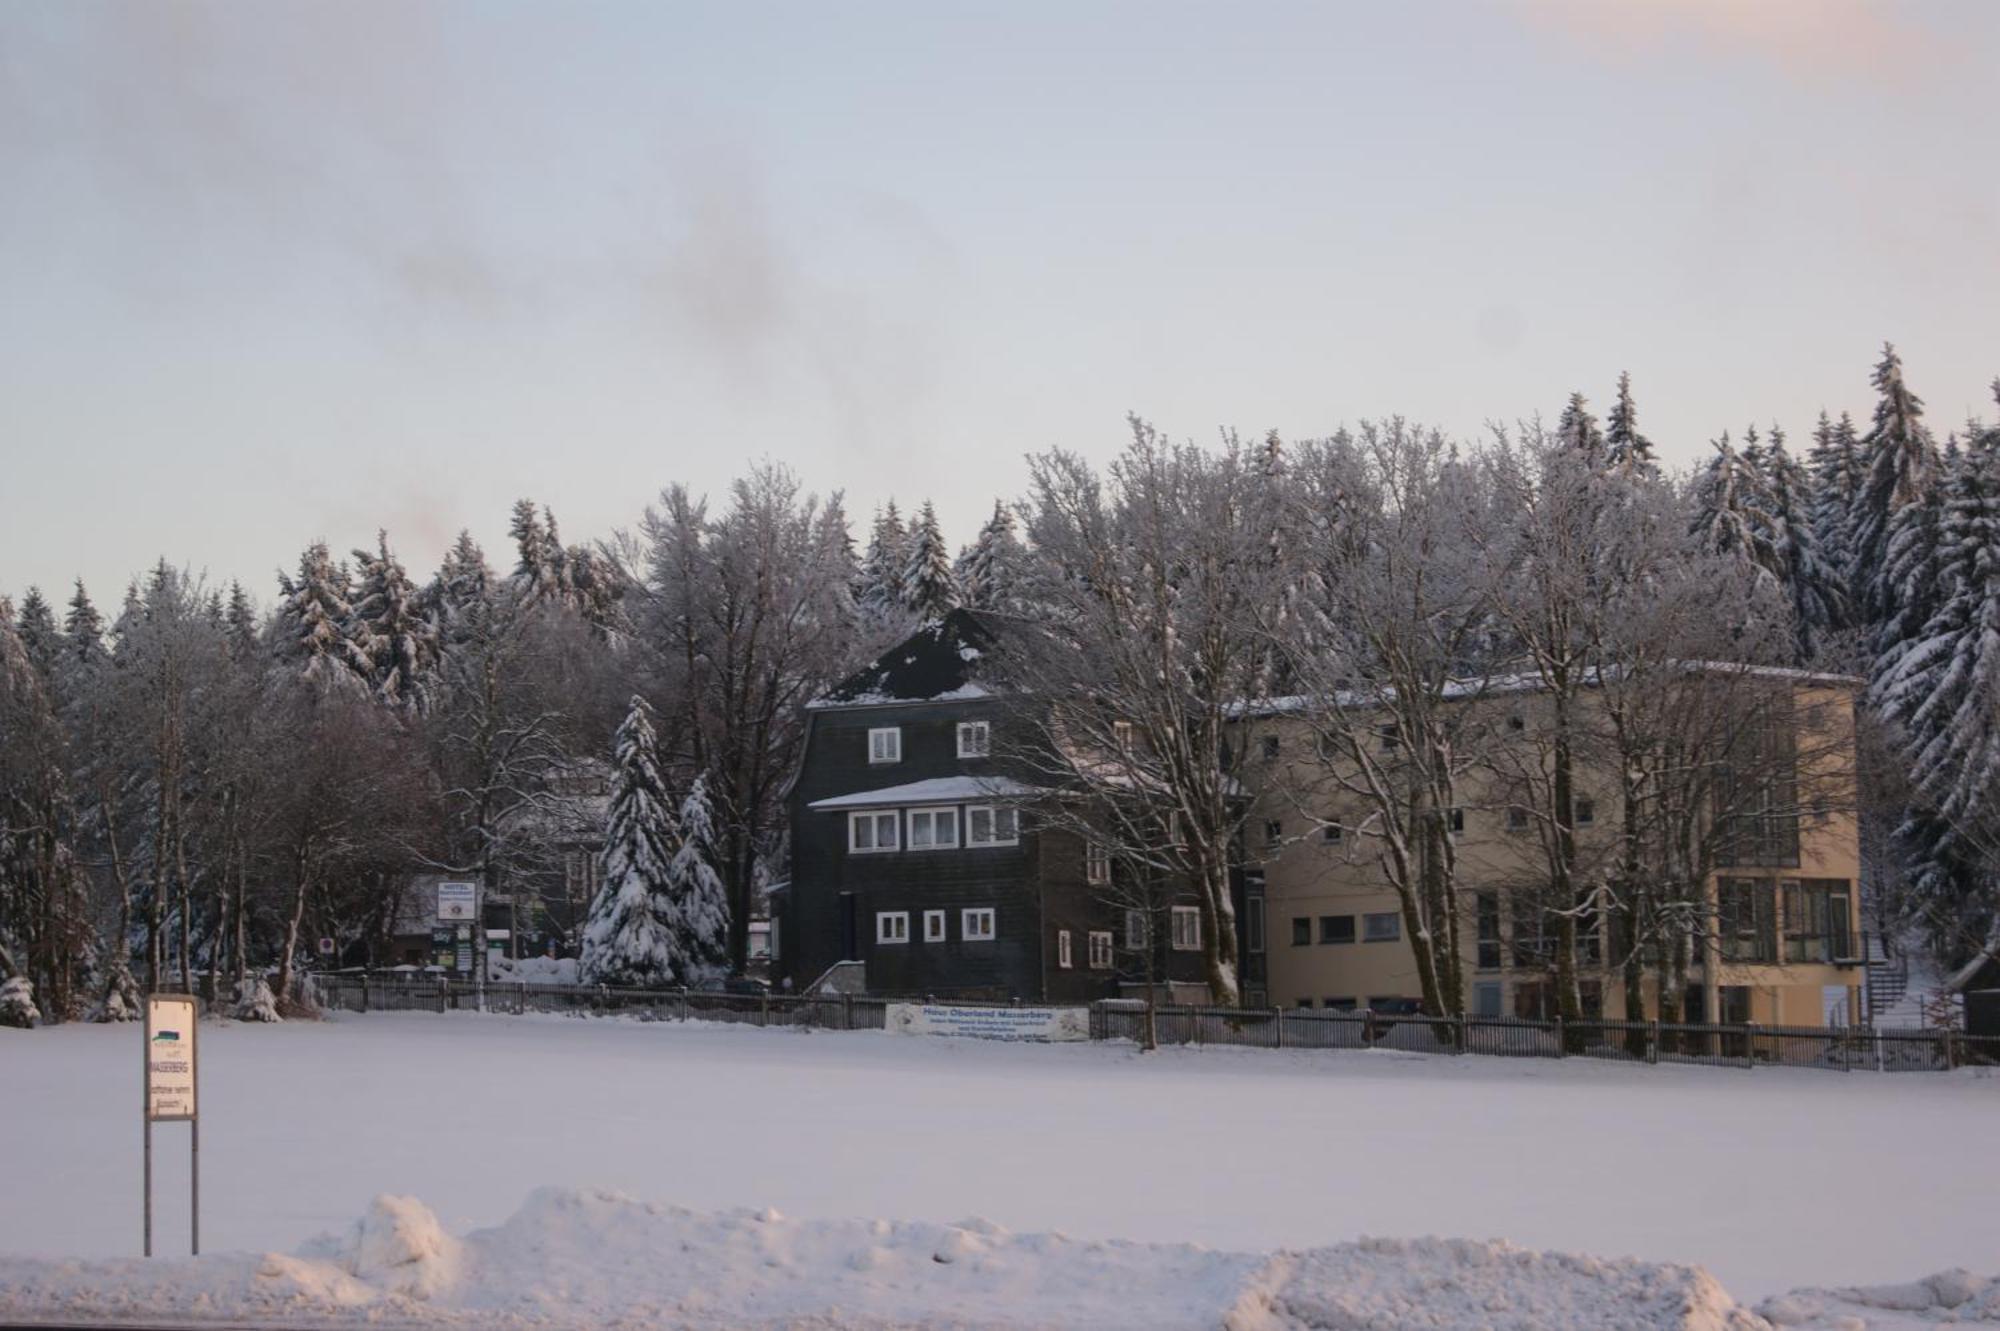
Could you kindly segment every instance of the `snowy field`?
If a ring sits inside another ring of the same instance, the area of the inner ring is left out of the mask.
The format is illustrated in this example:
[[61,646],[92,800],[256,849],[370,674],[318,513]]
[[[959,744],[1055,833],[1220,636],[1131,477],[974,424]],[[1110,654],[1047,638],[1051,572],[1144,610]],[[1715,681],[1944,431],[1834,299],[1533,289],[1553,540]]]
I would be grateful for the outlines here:
[[[1366,1053],[1177,1050],[1143,1056],[1119,1046],[1009,1046],[908,1037],[540,1017],[380,1014],[274,1027],[204,1026],[204,1248],[281,1253],[351,1227],[381,1192],[421,1198],[453,1235],[514,1219],[514,1234],[554,1208],[623,1205],[565,1193],[526,1198],[538,1186],[611,1190],[653,1204],[653,1227],[690,1223],[679,1207],[740,1214],[723,1225],[787,1226],[788,1242],[840,1246],[845,1271],[902,1241],[868,1243],[817,1222],[883,1216],[930,1261],[943,1241],[1019,1250],[1038,1231],[1255,1254],[1385,1237],[1503,1238],[1522,1247],[1700,1265],[1746,1302],[1798,1287],[1901,1281],[1953,1266],[2000,1271],[1986,1163],[2000,1118],[2000,1077],[1643,1067]],[[73,1026],[0,1035],[0,1253],[114,1257],[138,1251],[137,1030]],[[157,1129],[160,1250],[185,1251],[185,1128]],[[1254,1263],[1207,1281],[1221,1308],[1242,1295]]]

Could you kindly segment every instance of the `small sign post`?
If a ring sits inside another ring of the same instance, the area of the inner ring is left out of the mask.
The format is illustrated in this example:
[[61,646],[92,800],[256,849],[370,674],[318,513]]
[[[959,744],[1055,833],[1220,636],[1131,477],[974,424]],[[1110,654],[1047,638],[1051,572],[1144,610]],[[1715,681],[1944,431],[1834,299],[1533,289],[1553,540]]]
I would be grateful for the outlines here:
[[190,1184],[191,1254],[199,1254],[199,1172],[197,1030],[197,1001],[189,995],[149,995],[144,1026],[144,1075],[143,1088],[144,1256],[151,1257],[153,1246],[152,1134],[154,1122],[185,1121],[190,1126],[191,1160]]

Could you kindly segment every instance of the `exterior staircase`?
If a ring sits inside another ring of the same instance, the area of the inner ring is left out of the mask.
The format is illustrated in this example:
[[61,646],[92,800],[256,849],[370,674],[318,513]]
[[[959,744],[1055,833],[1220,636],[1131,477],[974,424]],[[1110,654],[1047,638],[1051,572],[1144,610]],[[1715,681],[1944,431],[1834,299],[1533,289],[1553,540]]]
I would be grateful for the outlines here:
[[1870,1026],[1878,1024],[1881,1015],[1902,1002],[1909,989],[1909,966],[1906,958],[1889,955],[1879,936],[1872,933],[1866,936],[1864,1006]]

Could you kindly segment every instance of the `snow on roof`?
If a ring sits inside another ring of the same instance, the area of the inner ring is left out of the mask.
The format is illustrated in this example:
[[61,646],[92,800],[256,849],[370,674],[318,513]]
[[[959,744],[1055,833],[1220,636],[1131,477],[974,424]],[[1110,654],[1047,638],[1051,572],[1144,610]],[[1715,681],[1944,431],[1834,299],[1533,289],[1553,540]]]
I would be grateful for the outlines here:
[[897,786],[832,797],[811,803],[808,808],[819,811],[926,804],[943,804],[978,800],[1031,797],[1042,793],[1040,789],[1005,777],[956,776],[930,779]]
[[990,697],[991,692],[973,681],[975,672],[1001,627],[995,616],[961,607],[922,625],[909,637],[883,653],[875,661],[806,705],[811,708],[855,707],[918,702],[942,702]]

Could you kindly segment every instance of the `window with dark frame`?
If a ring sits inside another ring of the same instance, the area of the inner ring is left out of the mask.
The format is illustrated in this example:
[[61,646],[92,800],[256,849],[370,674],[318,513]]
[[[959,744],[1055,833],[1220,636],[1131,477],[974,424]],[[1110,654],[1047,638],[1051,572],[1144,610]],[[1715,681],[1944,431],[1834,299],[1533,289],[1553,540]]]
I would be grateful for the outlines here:
[[1312,922],[1310,917],[1293,917],[1291,922],[1292,928],[1292,945],[1296,947],[1310,945],[1312,941]]
[[1348,944],[1356,941],[1356,917],[1350,913],[1339,915],[1323,915],[1319,917],[1319,942],[1323,944]]
[[1398,941],[1401,937],[1401,915],[1395,912],[1366,913],[1363,917],[1363,941],[1368,943]]

